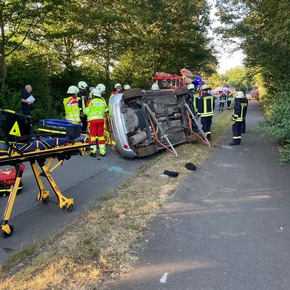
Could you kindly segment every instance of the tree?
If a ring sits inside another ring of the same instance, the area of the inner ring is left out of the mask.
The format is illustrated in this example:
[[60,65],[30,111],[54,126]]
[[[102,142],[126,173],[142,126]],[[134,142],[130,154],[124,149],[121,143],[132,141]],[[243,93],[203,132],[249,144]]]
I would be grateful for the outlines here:
[[0,2],[0,29],[1,33],[0,38],[0,47],[1,69],[1,87],[2,93],[4,93],[7,74],[7,68],[6,59],[7,57],[23,47],[24,42],[33,34],[34,29],[38,28],[49,11],[53,10],[57,11],[57,7],[63,3],[59,0],[45,1],[47,0],[23,0],[19,1],[15,0],[5,0]]

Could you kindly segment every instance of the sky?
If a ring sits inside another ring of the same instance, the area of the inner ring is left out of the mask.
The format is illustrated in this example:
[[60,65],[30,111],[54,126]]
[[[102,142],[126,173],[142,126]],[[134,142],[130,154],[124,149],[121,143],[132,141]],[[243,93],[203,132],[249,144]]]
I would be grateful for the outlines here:
[[220,58],[219,59],[219,64],[218,73],[222,74],[226,71],[236,66],[242,66],[243,56],[244,58],[242,51],[237,51],[235,52],[230,54],[228,53],[222,53]]
[[[218,73],[222,74],[226,71],[236,66],[242,66],[243,56],[244,58],[242,51],[240,50],[233,53],[231,53],[223,51],[223,47],[219,46],[221,45],[221,41],[220,41],[218,36],[214,35],[212,31],[210,30],[209,32],[210,36],[214,38],[216,43],[216,48],[217,48],[220,54],[219,60],[219,64]],[[212,28],[214,28],[220,25],[220,23],[215,15],[216,11],[214,4],[215,4],[215,0],[207,0],[210,6],[211,6],[210,17],[213,22],[212,24]],[[228,46],[228,44],[225,45]]]

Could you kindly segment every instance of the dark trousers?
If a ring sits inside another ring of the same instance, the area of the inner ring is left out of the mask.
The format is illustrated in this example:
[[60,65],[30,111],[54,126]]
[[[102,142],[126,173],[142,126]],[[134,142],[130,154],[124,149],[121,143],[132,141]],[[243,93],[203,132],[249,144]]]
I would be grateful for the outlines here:
[[246,131],[246,123],[245,118],[241,123],[241,133],[245,133]]
[[210,142],[211,136],[211,128],[212,120],[212,116],[208,116],[210,117],[201,117],[201,120],[202,128],[208,139]]
[[241,136],[242,122],[238,122],[236,121],[232,126],[233,139],[234,141],[238,141],[240,144],[241,140]]
[[227,106],[229,110],[231,106],[231,101],[227,101]]

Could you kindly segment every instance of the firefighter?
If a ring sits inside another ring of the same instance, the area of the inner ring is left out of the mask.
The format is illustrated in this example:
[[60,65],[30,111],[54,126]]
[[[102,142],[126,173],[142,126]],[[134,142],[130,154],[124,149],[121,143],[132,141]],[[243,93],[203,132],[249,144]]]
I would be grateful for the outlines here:
[[187,87],[192,98],[193,106],[195,113],[197,113],[197,104],[199,96],[198,92],[195,89],[195,85],[193,84],[189,84]]
[[231,145],[240,145],[241,141],[241,139],[242,123],[245,117],[246,111],[247,106],[248,104],[245,97],[243,92],[242,91],[238,91],[235,96],[234,106],[232,118],[232,123],[233,140],[228,144]]
[[227,97],[224,92],[223,92],[220,97],[219,99],[220,99],[219,107],[219,111],[224,109],[224,106],[227,100]]
[[88,101],[88,105],[84,111],[87,116],[88,123],[88,127],[90,132],[90,157],[96,157],[97,149],[97,136],[98,138],[98,144],[101,156],[106,156],[106,147],[104,133],[104,118],[105,114],[108,110],[105,100],[103,99],[99,90],[93,88],[92,93],[92,100]]
[[228,90],[226,99],[227,101],[227,106],[228,110],[230,110],[233,97],[232,93],[229,91]]
[[241,132],[242,134],[246,133],[246,117],[248,105],[248,99],[245,95],[244,97],[245,101],[247,105],[246,105],[244,109],[245,111],[244,117],[241,125]]
[[120,83],[116,83],[114,87],[114,91],[111,93],[110,97],[112,97],[114,95],[122,92],[122,85]]
[[123,89],[124,91],[132,89],[130,88],[132,87],[128,84],[125,84],[123,87]]
[[102,96],[105,95],[106,91],[106,86],[104,84],[100,83],[96,86],[96,89],[100,91]]
[[87,98],[86,94],[86,90],[88,86],[86,82],[82,81],[81,80],[78,84],[79,91],[77,95],[77,99],[79,107],[80,118],[82,122],[82,131],[86,131],[87,127],[87,118],[85,114],[84,115],[84,110],[86,106]]
[[64,97],[63,103],[65,111],[66,116],[66,120],[74,124],[78,124],[82,125],[81,119],[80,118],[80,114],[79,107],[77,99],[77,94],[79,91],[78,87],[74,86],[70,86],[67,91],[68,96],[65,99]]
[[209,93],[209,92],[211,88],[206,84],[205,84],[201,87],[202,93],[202,94],[198,100],[197,104],[198,114],[200,116],[200,120],[202,125],[202,128],[209,142],[211,139],[211,129],[212,119],[214,112],[215,104],[215,100],[214,96]]
[[151,89],[152,90],[159,90],[158,82],[157,84],[156,82],[152,84]]

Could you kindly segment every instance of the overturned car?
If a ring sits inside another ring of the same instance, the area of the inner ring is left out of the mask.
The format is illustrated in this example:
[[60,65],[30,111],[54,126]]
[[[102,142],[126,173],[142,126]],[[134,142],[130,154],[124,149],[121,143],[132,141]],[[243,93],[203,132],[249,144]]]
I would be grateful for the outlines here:
[[179,88],[175,90],[152,90],[144,91],[140,89],[132,89],[120,94],[117,94],[111,97],[109,103],[109,111],[113,140],[115,140],[117,149],[121,155],[127,158],[141,157],[151,155],[162,149],[167,149],[175,154],[174,146],[180,144],[188,142],[193,142],[197,140],[197,135],[198,127],[196,123],[191,100],[187,88]]

